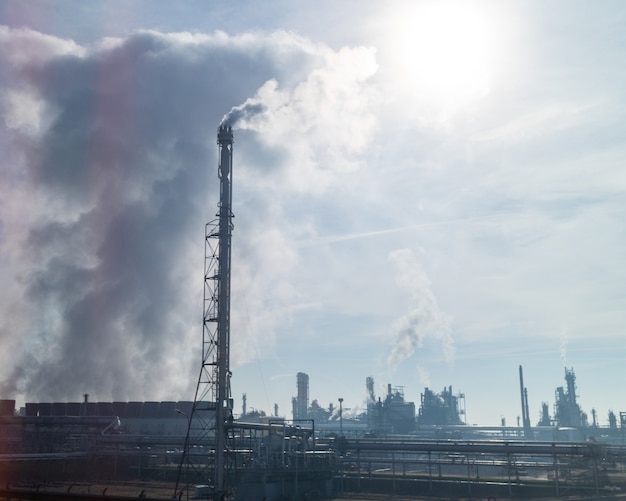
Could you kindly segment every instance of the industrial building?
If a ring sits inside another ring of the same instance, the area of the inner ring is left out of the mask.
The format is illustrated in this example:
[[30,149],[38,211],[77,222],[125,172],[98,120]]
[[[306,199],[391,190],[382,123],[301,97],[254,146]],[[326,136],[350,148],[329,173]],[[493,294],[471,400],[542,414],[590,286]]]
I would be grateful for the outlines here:
[[384,400],[380,397],[376,398],[374,391],[374,381],[372,377],[366,377],[366,386],[368,398],[366,404],[366,412],[359,415],[353,415],[346,419],[343,414],[342,404],[344,398],[339,398],[339,408],[330,403],[326,409],[319,405],[318,401],[314,399],[309,406],[309,375],[300,371],[297,375],[297,396],[292,398],[292,413],[294,421],[301,420],[313,420],[317,429],[321,431],[344,433],[350,435],[357,435],[365,433],[392,434],[407,434],[415,431],[415,403],[405,401],[403,387],[392,387],[389,383]]
[[351,413],[349,417],[342,414],[340,407],[331,403],[326,407],[320,405],[317,399],[310,396],[310,379],[308,374],[299,371],[296,378],[297,395],[292,400],[292,419],[297,420],[313,420],[319,432],[342,432],[347,436],[361,436],[365,434],[381,436],[413,434],[425,438],[461,438],[507,437],[543,440],[583,440],[588,437],[612,443],[619,441],[622,419],[626,419],[626,413],[620,413],[619,417],[611,410],[608,415],[607,424],[599,424],[596,411],[592,409],[593,422],[589,424],[587,417],[577,402],[574,369],[565,369],[566,388],[558,387],[555,392],[554,415],[550,415],[550,404],[541,402],[541,413],[536,423],[531,422],[528,390],[524,384],[522,367],[519,366],[521,414],[516,425],[508,427],[503,419],[501,426],[471,426],[466,423],[465,392],[454,393],[452,386],[444,387],[440,393],[436,393],[427,386],[421,394],[420,403],[416,413],[415,403],[406,401],[404,397],[404,387],[388,384],[386,395],[378,397],[375,393],[373,377],[366,377],[366,411],[359,414]]
[[[595,493],[626,486],[620,473],[626,470],[626,413],[610,413],[609,426],[587,425],[581,416],[579,427],[565,426],[549,416],[549,405],[542,405],[542,419],[528,431],[522,426],[470,426],[463,422],[464,395],[447,386],[438,394],[425,387],[417,414],[413,403],[405,401],[403,388],[386,385],[387,392],[380,397],[375,394],[373,377],[365,378],[367,412],[345,418],[337,406],[322,407],[309,394],[310,377],[302,372],[297,375],[293,411],[298,413],[292,421],[247,408],[244,394],[242,413],[226,425],[227,441],[224,481],[240,499],[263,499],[256,494],[262,492],[267,500],[301,496],[322,497],[355,490],[417,495],[529,497]],[[190,423],[194,401],[91,402],[86,395],[81,402],[29,402],[19,410],[12,400],[0,400],[0,453],[5,458],[20,458],[0,468],[0,480],[7,484],[32,485],[51,476],[70,487],[76,482],[117,481],[132,479],[170,481],[179,495],[188,485],[192,496],[205,496],[205,470],[180,470],[189,456],[196,462],[205,457],[205,467],[215,467],[211,452],[217,443],[214,431],[194,436],[187,435],[197,428]],[[566,389],[556,389],[555,410],[561,405],[577,416],[583,414],[575,399],[567,399],[576,392],[574,369],[565,369]],[[520,379],[521,400],[527,410],[528,392]],[[210,408],[210,402],[194,403]]]
[[557,387],[555,395],[555,418],[556,422],[559,427],[572,427],[579,428],[588,426],[587,416],[582,411],[576,400],[576,396],[575,375],[573,369],[566,369],[565,370],[566,389],[563,387]]
[[[313,418],[298,423],[270,417],[259,422],[247,422],[242,416],[228,426],[229,444],[225,481],[234,485],[239,499],[262,499],[260,492],[268,499],[303,496],[320,497],[347,491],[393,492],[410,495],[422,495],[527,497],[596,492],[619,486],[618,473],[626,467],[626,452],[620,442],[626,423],[625,415],[614,427],[614,445],[593,441],[553,440],[525,439],[521,428],[503,430],[463,425],[426,425],[406,434],[395,434],[390,426],[388,432],[346,429],[345,437],[337,436],[338,428],[323,430]],[[21,460],[12,467],[10,478],[0,476],[7,483],[42,483],[52,474],[57,481],[66,481],[69,488],[79,477],[83,483],[131,479],[176,481],[185,450],[185,433],[192,402],[85,402],[29,403],[16,414],[13,401],[0,401],[0,440],[2,454]],[[395,422],[394,416],[403,416],[399,422],[405,425],[405,416],[391,414],[400,401],[399,392],[388,386],[387,398],[372,399],[375,409],[387,407],[388,426]],[[466,430],[467,436],[457,435],[455,439],[423,438],[423,428],[430,430]],[[195,446],[194,454],[207,458],[215,445],[215,436],[203,437],[202,446]],[[194,475],[191,484],[194,490],[202,485],[201,476]],[[374,409],[374,414],[362,416],[363,426],[379,411]],[[204,495],[201,489],[191,496]],[[451,396],[449,386],[444,393]]]
[[[314,427],[318,436],[342,433],[350,437],[409,435],[424,437],[440,438],[445,430],[454,430],[457,437],[475,438],[477,433],[542,440],[588,438],[618,444],[623,438],[623,430],[626,425],[626,413],[610,411],[605,425],[598,424],[596,416],[589,424],[575,397],[575,375],[573,369],[565,369],[566,388],[558,387],[555,392],[554,417],[550,415],[548,403],[542,402],[540,418],[530,426],[531,434],[527,434],[522,420],[515,426],[468,426],[464,420],[465,393],[454,394],[452,386],[444,387],[440,394],[424,387],[417,412],[414,403],[404,400],[404,388],[387,385],[385,396],[376,396],[374,389],[374,378],[366,377],[366,412],[347,415],[334,403],[323,406],[309,395],[310,378],[305,372],[299,372],[296,377],[297,396],[292,399],[292,420],[278,416],[277,407],[272,415],[255,409],[248,412],[244,393],[242,412],[234,417],[240,422],[263,424],[288,422]],[[64,434],[55,434],[59,447],[53,444],[35,446],[14,430],[22,430],[22,423],[61,423],[66,418],[66,424],[82,422],[106,431],[105,433],[131,436],[140,435],[159,437],[180,437],[186,434],[194,403],[190,401],[169,401],[91,402],[86,394],[82,402],[27,402],[23,408],[15,409],[15,400],[0,400],[0,417],[12,419],[0,428],[3,449],[23,451],[46,448],[50,449],[67,448]],[[527,389],[522,385],[524,401],[527,406]],[[7,426],[10,422],[19,426]],[[191,433],[198,432],[192,427]],[[39,438],[47,435],[40,433]]]
[[376,401],[375,396],[370,390],[370,378],[366,382],[368,389],[367,420],[370,432],[389,434],[408,434],[414,431],[416,426],[415,417],[415,404],[404,400],[404,387],[393,387],[388,383],[386,394],[384,400],[379,397]]
[[465,423],[462,418],[465,413],[464,407],[460,404],[465,400],[464,394],[460,394],[455,397],[452,393],[452,386],[447,387],[440,394],[436,394],[427,387],[421,395],[421,403],[417,419],[418,425],[460,425]]

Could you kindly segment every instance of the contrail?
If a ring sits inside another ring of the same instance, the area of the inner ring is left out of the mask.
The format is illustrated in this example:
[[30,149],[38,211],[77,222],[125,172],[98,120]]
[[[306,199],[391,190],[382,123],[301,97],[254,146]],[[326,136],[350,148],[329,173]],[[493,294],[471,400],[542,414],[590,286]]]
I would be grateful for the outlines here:
[[299,243],[298,247],[307,247],[322,244],[330,244],[339,242],[378,236],[388,234],[442,225],[447,225],[494,219],[503,216],[517,214],[513,212],[502,212],[489,215],[464,218],[460,218],[438,221],[434,221],[386,229],[340,235],[325,237],[321,237],[317,239],[305,240]]

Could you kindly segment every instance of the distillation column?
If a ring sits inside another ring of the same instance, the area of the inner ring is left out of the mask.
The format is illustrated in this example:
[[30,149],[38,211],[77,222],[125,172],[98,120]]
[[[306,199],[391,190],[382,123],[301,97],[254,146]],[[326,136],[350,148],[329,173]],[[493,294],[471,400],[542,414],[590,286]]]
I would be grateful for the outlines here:
[[519,367],[520,393],[521,398],[522,424],[525,437],[529,438],[531,434],[531,428],[528,405],[528,396],[527,389],[524,385],[523,376],[523,369],[521,364]]

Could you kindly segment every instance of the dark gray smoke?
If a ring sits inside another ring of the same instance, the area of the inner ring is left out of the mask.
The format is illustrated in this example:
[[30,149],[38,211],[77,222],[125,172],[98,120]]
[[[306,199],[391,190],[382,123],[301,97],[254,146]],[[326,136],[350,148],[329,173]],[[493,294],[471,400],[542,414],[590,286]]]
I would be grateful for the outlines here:
[[[29,399],[76,399],[88,392],[97,400],[190,397],[200,360],[202,275],[204,223],[214,218],[217,205],[217,159],[214,134],[225,103],[245,102],[230,113],[232,121],[263,110],[262,106],[246,102],[266,80],[282,76],[281,54],[289,41],[249,37],[243,40],[142,32],[92,51],[33,31],[0,29],[0,84],[3,88],[0,127],[6,165],[14,166],[2,174],[0,229],[3,271],[12,267],[13,275],[0,274],[3,286],[0,321],[2,399],[20,394]],[[303,49],[296,43],[288,49],[296,55]],[[298,60],[312,62],[305,53]]]

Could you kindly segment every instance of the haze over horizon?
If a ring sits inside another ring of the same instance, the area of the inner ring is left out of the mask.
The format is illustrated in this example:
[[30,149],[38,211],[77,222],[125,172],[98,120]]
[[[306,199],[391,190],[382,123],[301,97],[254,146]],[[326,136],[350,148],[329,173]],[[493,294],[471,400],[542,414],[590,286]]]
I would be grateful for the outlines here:
[[580,407],[606,426],[608,411],[624,411],[626,339],[626,253],[625,96],[626,4],[619,1],[466,0],[328,1],[296,6],[286,1],[158,1],[0,0],[0,385],[0,399],[80,401],[86,392],[92,400],[192,400],[201,356],[204,225],[216,216],[218,196],[216,130],[229,111],[236,115],[233,171],[232,386],[236,412],[245,391],[248,407],[290,416],[298,371],[310,374],[310,397],[325,407],[342,396],[347,414],[364,408],[366,376],[375,377],[377,395],[384,395],[387,384],[404,387],[405,398],[418,404],[424,388],[465,393],[468,423],[499,425],[502,416],[512,425],[520,413],[518,367],[523,366],[532,423],[537,423],[542,402],[554,403],[555,388],[564,385],[564,367],[575,369]]

